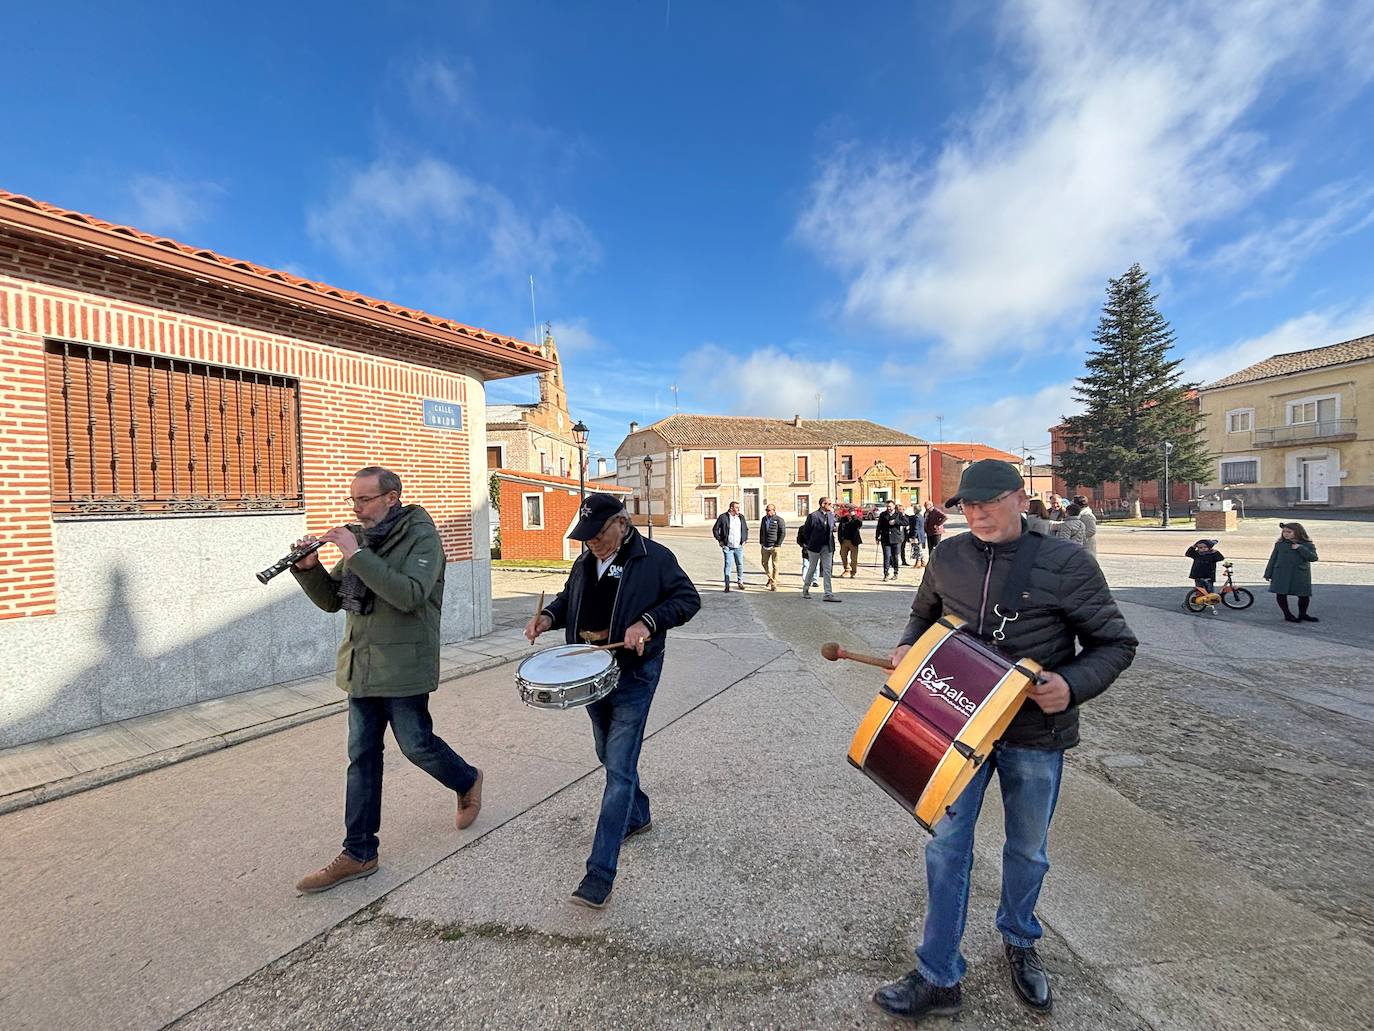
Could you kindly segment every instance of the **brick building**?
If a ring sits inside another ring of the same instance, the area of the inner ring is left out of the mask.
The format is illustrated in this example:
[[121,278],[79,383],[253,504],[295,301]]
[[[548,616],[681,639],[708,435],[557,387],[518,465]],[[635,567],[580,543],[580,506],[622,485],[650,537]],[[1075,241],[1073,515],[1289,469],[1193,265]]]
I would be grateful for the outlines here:
[[[629,434],[617,449],[617,483],[633,489],[632,511],[643,516],[651,512],[655,525],[708,525],[735,500],[747,519],[757,520],[771,501],[786,520],[804,517],[824,495],[840,501],[880,503],[892,499],[905,506],[926,496],[927,441],[866,420],[811,420],[676,414],[641,429],[631,422]],[[651,459],[646,480],[644,458]]]
[[584,457],[572,432],[574,421],[569,412],[561,362],[552,333],[546,329],[542,350],[545,357],[553,367],[539,375],[540,400],[534,403],[490,405],[487,411],[487,470],[510,469],[537,472],[542,474],[576,478],[580,456]]
[[[975,461],[990,459],[1011,463],[1020,471],[1023,477],[1027,477],[1028,471],[1022,457],[981,443],[944,442],[931,446],[931,481],[936,494],[931,500],[938,505],[943,505],[944,501],[956,494],[962,471]],[[1037,481],[1047,482],[1047,478],[1037,477]],[[1028,478],[1027,483],[1029,492],[1030,482]]]
[[311,607],[287,575],[261,587],[251,574],[278,559],[296,538],[352,519],[346,498],[351,475],[365,464],[386,464],[401,473],[406,501],[424,505],[436,520],[448,560],[443,632],[450,641],[490,629],[484,380],[548,370],[550,362],[532,345],[0,191],[0,634],[0,648],[26,660],[0,673],[0,747],[329,670],[341,622]]
[[[499,484],[499,507],[501,559],[572,559],[580,553],[580,544],[566,539],[578,517],[581,498],[580,483],[575,479],[503,469],[494,472]],[[587,484],[587,490],[629,496],[630,489],[613,485]]]
[[[1054,473],[1052,491],[1062,496],[1081,494],[1089,497],[1092,508],[1100,514],[1124,511],[1130,507],[1127,495],[1119,482],[1107,482],[1089,486],[1069,485],[1059,471],[1059,456],[1069,448],[1064,435],[1067,427],[1061,424],[1049,428]],[[1136,487],[1142,506],[1148,509],[1161,508],[1161,483],[1157,480],[1140,481]],[[1186,513],[1195,490],[1189,484],[1174,482],[1170,492],[1170,509],[1177,513]]]

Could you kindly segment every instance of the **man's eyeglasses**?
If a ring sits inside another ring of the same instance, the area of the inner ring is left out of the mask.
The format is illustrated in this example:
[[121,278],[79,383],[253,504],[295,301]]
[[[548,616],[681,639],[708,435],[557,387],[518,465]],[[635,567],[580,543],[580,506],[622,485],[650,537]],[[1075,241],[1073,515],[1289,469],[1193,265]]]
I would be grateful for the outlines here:
[[1008,491],[992,499],[982,502],[961,502],[959,506],[961,512],[976,512],[991,508],[997,505],[1017,492],[1013,491]]
[[348,497],[346,500],[354,506],[362,505],[378,498],[383,497],[390,493],[389,491],[369,496],[359,497]]

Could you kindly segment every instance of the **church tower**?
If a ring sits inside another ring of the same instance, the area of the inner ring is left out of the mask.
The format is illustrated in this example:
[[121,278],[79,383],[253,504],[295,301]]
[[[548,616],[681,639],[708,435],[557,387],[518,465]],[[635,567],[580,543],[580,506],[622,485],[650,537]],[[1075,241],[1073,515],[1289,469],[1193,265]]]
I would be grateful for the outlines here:
[[554,368],[539,375],[540,401],[540,408],[560,413],[567,413],[567,399],[561,364],[552,332],[550,323],[546,323],[544,327],[545,332],[542,348],[544,357],[554,363]]

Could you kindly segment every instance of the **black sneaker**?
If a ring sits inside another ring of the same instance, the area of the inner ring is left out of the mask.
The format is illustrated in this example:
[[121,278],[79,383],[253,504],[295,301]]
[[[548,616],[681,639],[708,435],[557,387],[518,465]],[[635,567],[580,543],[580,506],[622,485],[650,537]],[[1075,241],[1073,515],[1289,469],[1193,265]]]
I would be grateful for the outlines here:
[[934,985],[923,978],[918,970],[913,970],[899,980],[882,986],[874,993],[873,1000],[875,1005],[889,1015],[910,1020],[918,1020],[929,1015],[953,1015],[962,1011],[962,996],[960,986],[942,987]]
[[1298,621],[1303,622],[1319,622],[1320,620],[1316,617],[1305,614],[1303,614],[1298,617]]
[[593,909],[602,909],[606,904],[612,889],[612,884],[588,872],[584,877],[579,885],[570,898],[571,903]]

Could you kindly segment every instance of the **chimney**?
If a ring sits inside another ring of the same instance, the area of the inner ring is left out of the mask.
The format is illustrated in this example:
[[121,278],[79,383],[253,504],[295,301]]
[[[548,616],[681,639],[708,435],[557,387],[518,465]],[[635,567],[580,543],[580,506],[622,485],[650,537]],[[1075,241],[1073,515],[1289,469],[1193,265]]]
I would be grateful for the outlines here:
[[631,421],[629,425],[629,432],[632,434],[638,431],[639,425],[637,421]]
[[605,457],[598,457],[597,462],[597,476],[598,478],[607,476],[607,463]]
[[803,424],[799,414],[795,414],[791,424],[795,427],[799,427]]

